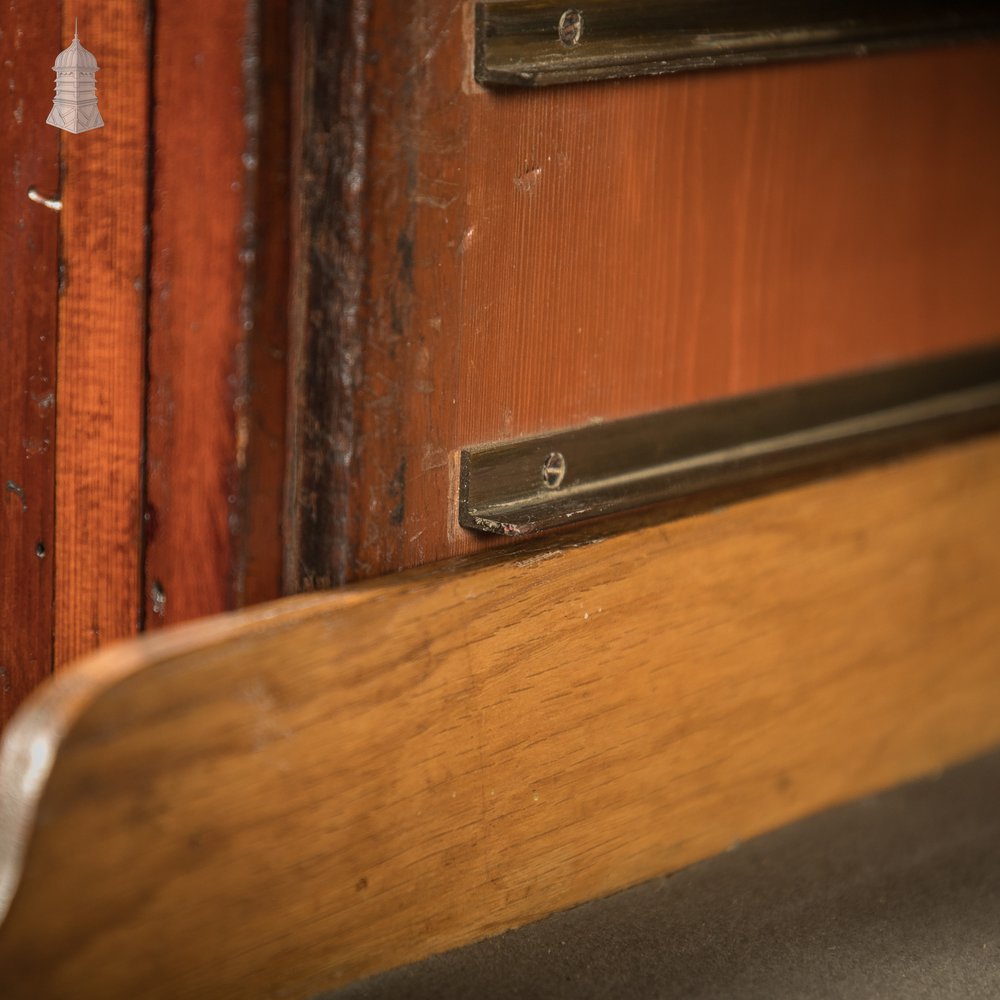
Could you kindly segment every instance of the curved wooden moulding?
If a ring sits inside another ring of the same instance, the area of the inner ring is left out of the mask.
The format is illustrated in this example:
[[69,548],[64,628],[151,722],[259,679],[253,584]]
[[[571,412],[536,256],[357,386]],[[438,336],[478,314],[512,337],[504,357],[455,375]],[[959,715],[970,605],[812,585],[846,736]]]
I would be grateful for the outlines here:
[[300,997],[506,928],[674,869],[815,810],[972,756],[1000,742],[1000,618],[995,597],[1000,590],[1000,439],[993,436],[848,476],[812,483],[670,523],[652,513],[623,534],[573,535],[475,562],[455,562],[345,590],[293,599],[171,630],[100,653],[54,680],[28,703],[7,732],[0,760],[0,977],[7,997]]

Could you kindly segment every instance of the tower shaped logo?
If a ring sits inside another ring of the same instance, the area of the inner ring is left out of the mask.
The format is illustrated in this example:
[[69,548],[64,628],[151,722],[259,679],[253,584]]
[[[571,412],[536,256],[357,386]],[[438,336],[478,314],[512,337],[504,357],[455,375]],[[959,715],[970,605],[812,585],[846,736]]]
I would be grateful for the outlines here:
[[47,123],[72,133],[80,133],[105,126],[98,108],[96,90],[96,74],[99,68],[95,56],[81,45],[75,28],[74,38],[70,46],[59,54],[53,67],[56,74],[56,92],[52,109],[47,119]]

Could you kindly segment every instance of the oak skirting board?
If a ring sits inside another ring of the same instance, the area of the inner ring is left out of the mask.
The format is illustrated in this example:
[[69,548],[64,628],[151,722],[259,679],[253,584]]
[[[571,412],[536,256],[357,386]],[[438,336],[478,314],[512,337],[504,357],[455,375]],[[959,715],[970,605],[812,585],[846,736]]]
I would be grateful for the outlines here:
[[0,757],[0,975],[6,997],[300,997],[503,930],[680,867],[805,814],[968,758],[1000,742],[1000,438],[991,436],[846,476],[800,486],[668,523],[650,514],[631,532],[572,536],[209,619],[99,652],[41,688],[9,727]]

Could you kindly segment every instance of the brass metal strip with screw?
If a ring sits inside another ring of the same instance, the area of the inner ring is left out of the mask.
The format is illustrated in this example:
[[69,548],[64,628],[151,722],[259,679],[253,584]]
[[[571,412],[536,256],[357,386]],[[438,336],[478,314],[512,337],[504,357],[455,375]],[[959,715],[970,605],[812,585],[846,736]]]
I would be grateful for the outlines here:
[[506,442],[469,447],[462,451],[459,491],[459,521],[464,527],[494,534],[522,535],[590,518],[837,463],[853,464],[969,434],[1000,428],[1000,346],[863,373],[843,376]]
[[859,55],[878,50],[990,37],[1000,32],[1000,6],[993,0],[908,0],[832,0],[820,4],[812,0],[660,0],[603,0],[571,6],[537,0],[480,0],[476,4],[475,78],[482,84],[531,87],[837,55]]

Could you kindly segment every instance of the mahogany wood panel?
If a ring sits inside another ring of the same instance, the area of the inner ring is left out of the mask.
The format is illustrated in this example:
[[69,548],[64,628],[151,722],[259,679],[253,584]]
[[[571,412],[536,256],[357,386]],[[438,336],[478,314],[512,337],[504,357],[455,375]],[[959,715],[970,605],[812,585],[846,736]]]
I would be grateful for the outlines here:
[[199,5],[196,17],[183,3],[158,6],[156,33],[152,237],[152,291],[150,307],[145,586],[146,627],[175,622],[279,595],[281,587],[281,539],[279,529],[283,498],[287,317],[287,196],[289,56],[286,0],[235,3],[213,0]]
[[27,200],[27,189],[34,184],[46,197],[59,194],[59,132],[45,125],[55,85],[51,66],[59,49],[60,6],[52,0],[13,0],[0,6],[0,301],[0,631],[0,730],[23,697],[52,670],[53,526],[55,460],[55,389],[58,267],[58,215]]
[[[0,291],[11,308],[12,327],[0,346],[5,426],[2,476],[12,484],[4,509],[4,567],[0,605],[0,721],[51,666],[53,642],[56,664],[141,627],[144,527],[149,537],[149,617],[154,624],[279,595],[282,571],[281,507],[285,463],[290,55],[287,0],[202,9],[196,30],[169,5],[158,13],[155,39],[147,21],[150,5],[92,0],[71,10],[32,8],[30,20],[18,3],[3,10],[5,66],[11,77],[4,93],[4,148],[15,153],[3,181],[4,267]],[[26,201],[29,183],[50,195],[59,194],[59,131],[44,125],[53,89],[52,64],[76,17],[101,66],[97,85],[106,128],[80,136],[63,136],[62,290],[59,388],[55,384],[57,215]],[[148,451],[145,436],[149,209],[151,193],[157,202]],[[150,59],[158,71],[156,163],[151,163]],[[58,490],[58,526],[53,537],[53,490]],[[147,453],[151,504],[143,504]]]
[[1000,675],[996,668],[1000,574],[1000,438],[994,436],[866,472],[813,484],[669,523],[643,518],[632,531],[607,537],[585,533],[468,563],[454,562],[328,594],[302,597],[177,629],[97,654],[41,691],[8,730],[0,757],[0,913],[0,973],[7,996],[298,997],[510,927],[692,862],[796,817],[980,753],[1000,740]]
[[75,18],[80,17],[83,42],[98,58],[97,96],[106,127],[80,135],[66,135],[62,143],[63,177],[61,228],[64,290],[60,300],[57,403],[55,584],[56,588],[54,655],[56,668],[105,642],[134,634],[138,627],[140,583],[141,462],[144,377],[148,107],[147,22],[144,4],[92,0],[73,9],[63,6],[62,31],[64,42],[72,38]]
[[1000,46],[994,44],[528,92],[485,92],[469,79],[469,4],[415,3],[402,18],[394,4],[377,1],[351,7],[308,4],[304,33],[325,42],[303,50],[305,90],[297,240],[309,266],[298,270],[292,335],[307,366],[299,374],[287,583],[304,587],[382,572],[488,544],[453,523],[454,451],[461,447],[927,355],[1000,338],[1000,287],[994,275],[1000,248],[1000,120]]
[[241,41],[247,28],[245,4],[213,1],[200,6],[197,18],[182,4],[166,4],[158,10],[156,33],[152,242],[147,443],[146,623],[150,627],[232,607],[234,548],[230,516],[238,517],[237,425],[240,417],[242,347],[243,233],[245,169],[240,159],[246,148]]
[[247,173],[248,203],[244,221],[248,272],[244,301],[244,335],[247,339],[244,408],[241,438],[245,441],[242,511],[243,530],[235,571],[235,604],[240,606],[272,599],[282,594],[284,542],[283,525],[288,409],[288,347],[290,247],[289,243],[291,128],[291,14],[288,0],[259,0],[250,6],[253,18],[249,41],[255,56],[247,65],[245,86],[247,106],[254,110],[248,121],[248,161],[254,168]]

